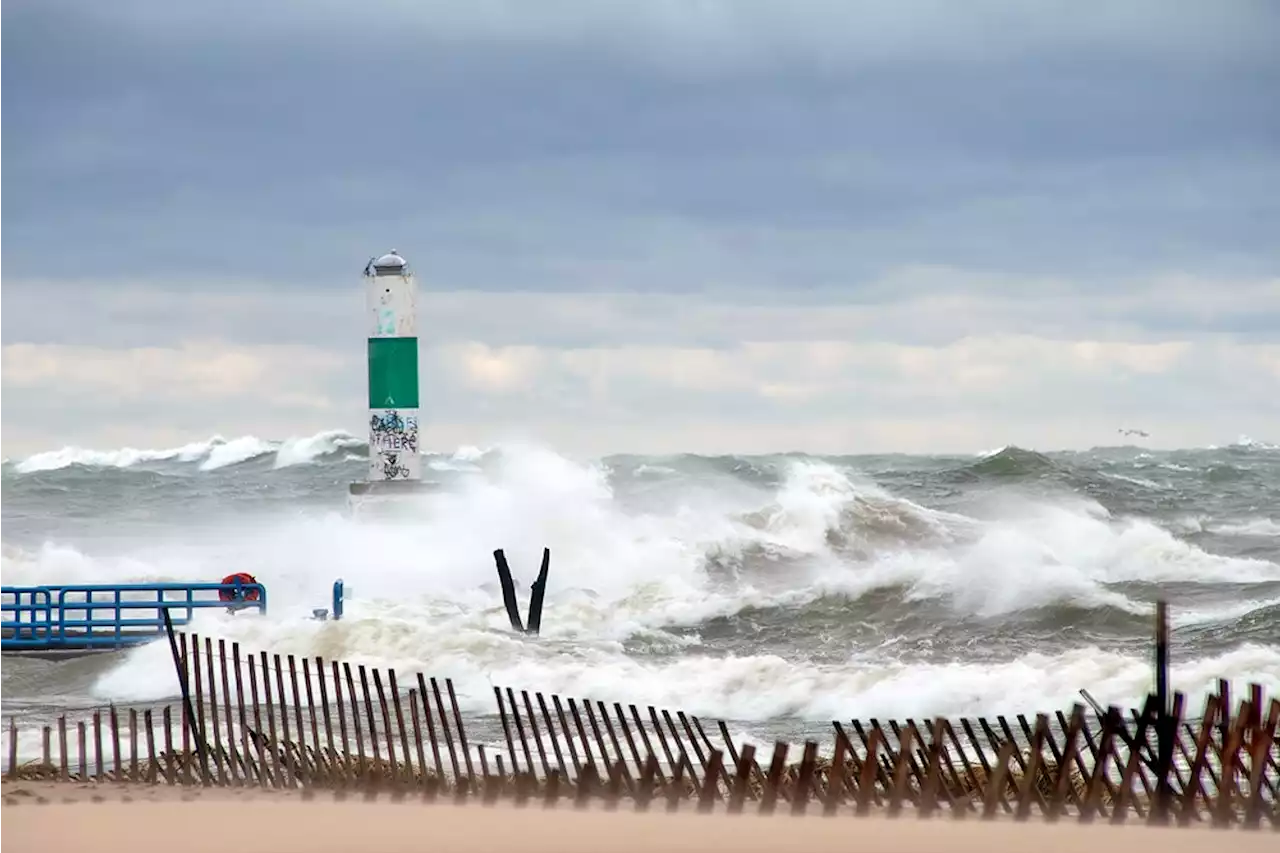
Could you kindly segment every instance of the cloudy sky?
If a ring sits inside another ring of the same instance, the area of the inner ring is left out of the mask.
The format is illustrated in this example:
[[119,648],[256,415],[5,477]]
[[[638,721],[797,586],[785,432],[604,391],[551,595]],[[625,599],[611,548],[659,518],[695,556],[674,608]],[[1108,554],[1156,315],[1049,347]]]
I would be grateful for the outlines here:
[[569,451],[975,451],[1011,443],[1045,449],[1118,443],[1118,427],[1148,429],[1156,447],[1280,439],[1280,9],[1266,0],[1068,2],[1055,0],[644,0],[113,1],[9,0],[3,4],[3,451],[8,458],[62,445],[164,447],[217,435],[283,438],[364,424],[363,264],[394,246],[416,267],[420,289],[425,442],[438,450],[522,436]]

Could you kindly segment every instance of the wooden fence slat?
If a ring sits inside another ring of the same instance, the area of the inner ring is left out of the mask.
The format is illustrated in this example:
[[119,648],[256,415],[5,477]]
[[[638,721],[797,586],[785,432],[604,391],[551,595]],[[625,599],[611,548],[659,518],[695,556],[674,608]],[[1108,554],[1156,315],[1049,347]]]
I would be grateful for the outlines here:
[[823,812],[827,815],[835,815],[843,796],[846,783],[846,773],[845,768],[846,754],[852,752],[842,730],[837,727],[832,762],[828,771],[827,788],[823,803]]
[[365,779],[369,773],[369,767],[365,760],[365,740],[360,723],[360,699],[356,698],[356,684],[351,675],[351,664],[343,660],[342,671],[343,678],[347,684],[347,701],[351,703],[351,733],[356,736],[356,766],[355,775],[356,779]]
[[247,755],[242,755],[243,750],[238,748],[235,730],[236,719],[233,715],[230,682],[227,664],[226,641],[220,637],[218,641],[218,655],[224,707],[224,718],[226,723],[229,758],[232,780],[238,787],[252,783],[247,764]]
[[59,776],[62,781],[68,781],[70,777],[68,766],[69,762],[68,753],[68,743],[66,721],[66,715],[63,714],[58,717],[57,723],[59,738],[60,761],[59,766]]
[[18,767],[18,731],[15,718],[11,716],[9,730],[9,748],[7,776],[11,779],[15,778]]
[[213,758],[217,774],[218,784],[225,787],[228,783],[228,778],[224,761],[224,755],[220,728],[217,686],[212,641],[210,637],[205,637],[205,659],[208,679],[209,697],[209,706],[214,745],[214,753]]
[[[743,809],[754,761],[755,746],[749,743],[744,744],[736,765],[737,769],[735,783],[730,797],[728,809],[729,813],[740,813]],[[656,757],[650,752],[648,761],[656,770],[657,764]]]
[[518,773],[519,766],[505,703],[502,694],[502,690],[499,686],[494,686],[494,691],[508,748],[512,769],[514,773]]
[[[1249,795],[1245,808],[1244,827],[1255,830],[1260,824],[1263,810],[1263,792],[1273,743],[1275,742],[1277,729],[1280,724],[1280,699],[1272,698],[1266,719],[1260,730],[1255,730],[1252,735],[1253,740],[1250,746],[1251,756]],[[1272,822],[1280,821],[1280,814],[1274,799],[1274,789],[1271,808]]]
[[503,780],[501,775],[491,775],[484,744],[477,744],[477,756],[480,764],[482,776],[484,780],[484,789],[482,802],[486,804],[493,804],[501,793]]
[[573,732],[569,727],[562,703],[558,694],[552,694],[552,703],[569,752],[574,771],[574,780],[580,778],[581,769]]
[[1228,826],[1234,817],[1235,806],[1234,801],[1238,792],[1238,764],[1239,754],[1247,732],[1251,732],[1254,712],[1251,701],[1244,701],[1241,706],[1240,712],[1233,723],[1222,751],[1222,783],[1217,795],[1217,800],[1211,813],[1213,826],[1221,828]]
[[210,765],[211,758],[208,747],[209,741],[205,719],[203,680],[203,670],[201,666],[200,637],[194,633],[190,636],[191,646],[190,664],[195,686],[193,733],[200,758],[201,784],[206,787],[213,785],[213,769]]
[[[441,723],[441,728],[444,735],[450,758],[450,764],[453,774],[455,792],[465,793],[465,787],[461,783],[461,772],[460,765],[457,759],[451,728],[448,721],[437,679],[432,676],[430,683]],[[514,699],[512,703],[514,708]]]
[[911,751],[914,733],[914,728],[903,729],[898,742],[897,758],[893,775],[893,786],[889,796],[888,815],[894,816],[900,813],[903,807],[903,800],[911,797],[909,775],[916,775],[912,768],[914,761]]
[[620,742],[616,734],[611,717],[604,702],[600,700],[597,705],[616,758],[616,762],[620,765],[620,771],[623,784],[629,793],[634,791],[634,781],[628,766],[625,756],[622,751]]
[[455,690],[451,678],[445,678],[445,686],[449,699],[459,743],[467,770],[468,785],[475,790],[475,777],[474,766],[471,756],[464,724],[458,704]]
[[[555,725],[542,693],[537,691],[536,695],[541,716],[546,725],[549,737],[560,773],[563,778],[568,780],[577,778],[576,766],[573,775],[568,772],[561,749],[558,742]],[[563,734],[567,740],[570,736],[566,730]]]
[[[1007,740],[1015,744],[1014,758],[1024,778],[1028,776],[1030,772],[1029,766],[1020,749],[1016,749],[1017,742],[1005,716],[999,714],[997,721],[1001,731]],[[1039,806],[1042,814],[1047,810],[1046,800],[1037,785],[1032,785],[1029,792]],[[981,721],[984,728],[989,734],[991,730],[985,721]],[[1011,779],[1010,787],[1016,789],[1017,786],[1013,784]]]
[[[79,754],[79,771],[80,781],[85,781],[89,778],[88,773],[88,754],[86,738],[86,726],[84,720],[78,720],[77,725],[78,744]],[[16,762],[16,745],[11,747],[11,756]],[[16,744],[16,738],[11,742]]]
[[551,770],[543,744],[536,716],[527,690],[522,690],[521,694],[525,709],[540,761],[546,778],[550,778]]
[[428,731],[428,738],[432,747],[437,782],[443,787],[446,779],[438,741],[435,731],[425,679],[422,673],[417,673],[417,680],[424,718]]
[[676,716],[680,723],[685,734],[688,738],[689,742],[698,761],[699,767],[702,768],[704,777],[706,774],[707,763],[709,759],[703,752],[698,742],[697,738],[694,734],[687,717],[683,711],[677,711]]
[[621,703],[614,703],[613,707],[618,725],[622,732],[638,772],[642,772],[644,764],[634,738],[630,730],[623,707]]
[[[166,783],[172,786],[178,782],[175,774],[173,745],[172,738],[172,731],[171,708],[167,704],[163,710],[163,715],[165,758],[163,765]],[[184,764],[188,764],[186,757],[184,753]]]
[[[182,707],[182,724],[181,741],[182,745],[181,784],[186,785],[192,785],[192,763],[189,759],[196,722],[190,713],[189,702],[184,701]],[[185,632],[181,632],[176,635],[180,645],[181,667],[189,687],[191,683],[188,637]],[[170,756],[172,761],[172,751],[168,750]]]
[[601,763],[609,775],[608,779],[612,780],[612,765],[616,760],[610,756],[595,715],[591,700],[583,698],[581,702],[585,712],[601,758]]
[[[276,762],[274,734],[268,739],[263,730],[257,683],[257,666],[254,654],[248,654],[246,660],[248,671],[254,722],[254,743],[260,771],[260,787],[283,787],[283,780]],[[270,710],[268,707],[268,719],[271,720]]]
[[[146,754],[147,762],[146,783],[151,784],[156,784],[158,775],[153,724],[152,709],[144,709],[143,718],[143,724],[145,728],[146,740]],[[65,754],[65,738],[63,744]]]
[[1119,786],[1117,799],[1110,819],[1114,823],[1123,823],[1127,818],[1128,807],[1132,806],[1139,819],[1144,819],[1146,815],[1141,803],[1134,798],[1133,779],[1136,775],[1144,789],[1145,795],[1150,796],[1150,787],[1142,771],[1142,748],[1148,744],[1151,722],[1157,717],[1158,711],[1157,697],[1153,694],[1148,696],[1136,726],[1136,732],[1129,744],[1129,754]]
[[[704,776],[704,782],[699,795],[698,810],[702,812],[710,812],[719,798],[717,789],[720,778],[719,769],[723,760],[723,753],[719,750],[714,750],[708,760],[707,771]],[[810,774],[812,771],[812,765],[810,765]]]
[[[925,775],[925,782],[921,796],[921,816],[930,816],[937,807],[938,789],[941,780],[942,766],[944,724],[945,720],[939,719],[933,722],[930,740],[926,756]],[[918,731],[913,723],[912,729]]]
[[111,777],[113,781],[120,781],[122,769],[122,753],[120,741],[119,720],[116,706],[112,702],[108,710],[112,751],[112,764]]
[[421,775],[423,792],[425,792],[430,775],[427,768],[421,728],[421,715],[418,709],[418,696],[416,688],[411,688],[408,697],[418,761],[418,765]]
[[[1093,771],[1087,776],[1086,797],[1087,807],[1082,803],[1080,820],[1088,823],[1096,813],[1105,816],[1106,812],[1101,808],[1102,792],[1106,793],[1109,803],[1115,805],[1115,790],[1109,775],[1104,768],[1109,761],[1118,761],[1114,750],[1115,730],[1119,721],[1118,715],[1109,711],[1100,718],[1101,728],[1099,743],[1095,746],[1087,719],[1082,722],[1081,731],[1087,748],[1093,760]],[[1101,775],[1097,771],[1099,767],[1103,768]],[[1095,781],[1098,787],[1094,789]]]
[[[1143,798],[1135,798],[1131,790],[1128,803],[1132,804],[1140,819],[1147,817],[1143,802],[1154,802],[1153,787],[1146,771],[1155,764],[1156,750],[1150,745],[1151,735],[1157,731],[1158,704],[1153,694],[1145,705],[1143,710],[1131,709],[1130,718],[1135,722],[1135,735],[1127,743],[1131,750],[1136,750],[1139,756],[1134,775],[1142,789]],[[1122,726],[1122,730],[1127,734],[1127,727]]]
[[[965,788],[965,784],[957,770],[945,741],[947,737],[955,739],[954,731],[949,720],[940,717],[935,720],[934,725],[938,727],[940,747],[940,755],[942,763],[946,767],[951,784],[953,793],[950,797],[951,807],[956,817],[965,817],[973,809],[972,794]],[[964,768],[970,772],[971,768]]]
[[260,785],[266,787],[265,768],[261,765],[262,754],[260,748],[258,732],[254,731],[252,740],[258,748],[257,760],[255,763],[254,752],[250,748],[250,737],[241,663],[240,647],[238,642],[232,642],[232,661],[235,678],[237,716],[240,728],[240,751],[245,769],[245,784],[249,786]]
[[[682,765],[676,761],[670,748],[661,724],[654,706],[650,705],[648,709],[650,719],[654,732],[658,739],[668,763],[671,773],[674,775],[676,771],[676,767]],[[683,768],[680,773],[683,774]]]
[[1184,826],[1199,818],[1196,800],[1197,795],[1204,799],[1207,806],[1211,807],[1212,803],[1205,791],[1201,776],[1208,764],[1210,742],[1218,728],[1217,714],[1218,710],[1218,697],[1211,695],[1207,697],[1205,711],[1202,717],[1201,730],[1196,736],[1194,757],[1191,767],[1189,780],[1184,788],[1177,822]]
[[651,751],[647,756],[637,786],[635,798],[636,810],[640,812],[648,811],[652,798],[658,769],[658,759]]
[[782,741],[776,741],[768,775],[760,802],[759,813],[764,814],[769,814],[775,811],[777,800],[779,796],[789,745]]
[[383,728],[383,734],[386,744],[390,776],[393,781],[399,778],[399,772],[395,747],[394,734],[392,729],[391,718],[379,669],[373,667],[372,676],[377,696]]
[[1015,752],[1015,745],[1013,741],[1006,741],[1001,746],[998,754],[994,771],[988,779],[984,800],[983,817],[989,820],[995,816],[998,801],[1005,800],[1005,789],[1009,768],[1009,762]]
[[[314,666],[320,697],[321,710],[325,739],[326,759],[327,763],[326,774],[331,785],[337,785],[342,772],[341,765],[335,743],[330,704],[327,668],[322,657],[316,655]],[[345,754],[346,746],[344,737],[343,750]],[[341,703],[339,699],[339,710]]]
[[584,767],[577,781],[575,797],[575,808],[586,808],[590,798],[597,786],[598,778],[598,773],[594,762],[588,762]]
[[[1090,738],[1084,706],[1078,702],[1073,704],[1071,717],[1069,721],[1060,710],[1055,713],[1062,729],[1067,732],[1068,742],[1062,752],[1062,762],[1059,766],[1059,787],[1065,785],[1078,810],[1083,806],[1085,791],[1090,774],[1084,760],[1084,753],[1091,748],[1087,744]],[[1079,787],[1072,780],[1072,767],[1078,775]],[[1055,820],[1059,813],[1054,812],[1051,820]]]
[[685,762],[676,765],[671,779],[665,790],[667,801],[666,811],[671,812],[676,811],[683,796],[685,783],[684,778]]
[[302,713],[301,693],[298,684],[296,662],[294,654],[287,654],[286,659],[288,665],[290,686],[293,703],[296,741],[291,744],[286,744],[287,748],[296,753],[300,779],[304,787],[310,788],[314,783],[314,777],[312,763],[307,756],[305,728]]
[[[807,809],[807,805],[814,781],[814,774],[818,744],[812,740],[808,740],[805,744],[800,766],[792,793],[791,804],[791,814],[796,815],[803,815]],[[713,773],[709,766],[704,777],[706,787],[710,788],[718,782],[718,773]]]
[[[327,770],[329,762],[323,758],[324,754],[320,739],[318,714],[314,697],[310,659],[304,655],[301,660],[304,690],[305,694],[312,737],[313,760],[315,767],[316,776],[322,779],[327,779]],[[318,668],[316,674],[322,686],[324,681],[323,668]],[[325,709],[327,718],[327,703]]]
[[[272,694],[268,654],[264,651],[255,656],[249,655],[249,671],[251,692],[253,699],[255,718],[255,728],[259,735],[258,743],[262,751],[264,767],[268,762],[266,755],[270,756],[269,762],[273,787],[278,788],[289,787],[286,769],[280,754]],[[266,732],[258,716],[260,708],[258,698],[256,678],[260,670],[263,693],[262,705],[265,709]]]
[[[697,788],[701,783],[699,775],[695,769],[689,756],[689,752],[684,743],[669,711],[663,708],[662,717],[673,740],[677,746],[680,760],[686,764],[686,770],[689,774],[691,783]],[[700,759],[699,766],[704,763]],[[596,731],[597,739],[600,733]],[[594,719],[592,722],[594,730]]]
[[[1030,746],[1030,759],[1027,764],[1019,793],[1015,819],[1025,821],[1030,816],[1033,794],[1039,793],[1039,776],[1043,761],[1044,741],[1048,731],[1047,716],[1039,713]],[[1043,813],[1047,812],[1048,808],[1043,797],[1039,797]]]
[[607,790],[605,796],[605,807],[607,811],[616,809],[620,799],[623,785],[623,766],[621,761],[614,761],[608,765],[609,773]]
[[103,738],[101,714],[100,710],[95,710],[92,718],[93,724],[95,759],[95,778],[100,781],[105,777],[105,771]]
[[136,708],[129,708],[129,725],[130,761],[129,780],[135,783],[139,781],[138,744],[138,717]]
[[[411,757],[408,737],[399,689],[394,669],[388,669],[389,687],[393,702],[397,726],[401,738],[403,775],[406,782],[411,785],[415,777],[414,765]],[[425,770],[420,761],[418,768],[420,772]]]
[[[381,763],[381,755],[378,740],[378,736],[370,693],[369,694],[367,671],[364,665],[359,665],[357,669],[359,674],[361,693],[363,697],[366,721],[373,761],[373,768],[372,775],[366,775],[367,778],[377,779],[377,769]],[[353,707],[353,716],[359,717],[357,710]],[[370,772],[370,768],[365,767],[366,774]]]
[[[915,799],[914,792],[923,789],[923,775],[914,753],[913,745],[919,742],[919,733],[912,722],[908,720],[908,729],[902,729],[896,721],[891,719],[887,721],[890,729],[899,745],[899,753],[906,761],[910,776],[906,789],[909,797]],[[879,725],[878,721],[874,718],[870,721],[873,726]],[[909,735],[904,735],[905,731],[909,731]]]
[[[1074,801],[1078,806],[1080,801],[1079,794],[1072,783],[1072,767],[1068,764],[1069,760],[1079,761],[1080,738],[1084,710],[1082,704],[1074,703],[1070,720],[1063,727],[1065,731],[1064,745],[1061,751],[1054,750],[1057,776],[1046,819],[1050,823],[1058,820],[1068,800]],[[1057,712],[1060,725],[1063,719],[1061,712]],[[1081,778],[1085,778],[1082,764],[1080,764]]]

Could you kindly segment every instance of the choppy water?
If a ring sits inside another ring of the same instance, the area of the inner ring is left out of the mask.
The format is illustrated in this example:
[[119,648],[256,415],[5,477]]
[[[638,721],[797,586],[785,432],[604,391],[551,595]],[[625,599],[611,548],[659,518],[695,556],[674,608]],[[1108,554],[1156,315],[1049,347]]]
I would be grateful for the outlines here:
[[[834,718],[1026,712],[1067,707],[1083,686],[1104,702],[1132,704],[1149,689],[1153,600],[1163,593],[1172,603],[1174,684],[1194,702],[1222,676],[1280,691],[1280,448],[1251,442],[1211,449],[1153,452],[1131,447],[1048,454],[1014,448],[970,456],[627,456],[577,461],[539,447],[468,448],[426,459],[441,490],[388,516],[350,516],[345,485],[364,474],[364,445],[332,431],[302,441],[218,440],[165,451],[61,451],[3,464],[3,583],[217,579],[232,571],[250,571],[269,587],[272,611],[265,619],[210,614],[199,630],[255,649],[347,660],[454,678],[465,711],[491,712],[493,684],[671,707],[732,721],[745,730],[794,735]],[[25,715],[63,707],[161,699],[176,692],[166,644],[100,658],[60,663],[5,660],[3,671],[4,712]],[[553,552],[542,639],[514,637],[507,627],[490,552],[505,548],[522,587],[532,580],[544,544]],[[340,624],[310,621],[339,575],[349,584],[347,616]]]

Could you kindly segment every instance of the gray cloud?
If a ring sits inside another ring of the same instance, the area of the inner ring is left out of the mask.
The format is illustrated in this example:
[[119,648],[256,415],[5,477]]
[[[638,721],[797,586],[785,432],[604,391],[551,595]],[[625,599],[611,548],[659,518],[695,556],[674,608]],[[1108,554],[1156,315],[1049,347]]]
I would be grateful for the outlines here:
[[1280,66],[1263,48],[1279,28],[1268,4],[1226,3],[1168,12],[1160,4],[1131,2],[1087,16],[1069,4],[978,3],[807,4],[802,14],[779,2],[688,4],[495,4],[166,4],[138,1],[106,6],[64,2],[6,4],[4,32],[10,123],[3,150],[11,165],[6,208],[11,244],[5,270],[27,276],[50,266],[62,275],[213,274],[256,277],[271,266],[282,279],[322,282],[386,244],[421,247],[442,277],[467,288],[688,290],[727,280],[744,287],[844,288],[907,262],[1085,276],[1182,268],[1254,274],[1274,268],[1278,253],[1264,236],[1280,226],[1279,116],[1272,107]]
[[[695,295],[618,292],[572,293],[491,292],[442,289],[429,273],[419,277],[420,336],[431,343],[483,342],[494,347],[525,346],[580,348],[629,345],[728,348],[743,342],[870,341],[939,346],[970,336],[1016,333],[1063,340],[1156,341],[1230,336],[1243,343],[1280,343],[1280,277],[1241,280],[1164,277],[1110,282],[1110,291],[1084,298],[1075,279],[991,275],[943,268],[906,268],[864,283],[856,297],[830,291],[806,294],[720,287]],[[283,287],[272,281],[123,281],[11,280],[2,333],[5,340],[107,347],[174,346],[189,340],[218,340],[240,345],[299,344],[359,354],[365,334],[363,283],[354,274],[318,289],[297,285]],[[72,305],[73,311],[49,311],[49,305]]]

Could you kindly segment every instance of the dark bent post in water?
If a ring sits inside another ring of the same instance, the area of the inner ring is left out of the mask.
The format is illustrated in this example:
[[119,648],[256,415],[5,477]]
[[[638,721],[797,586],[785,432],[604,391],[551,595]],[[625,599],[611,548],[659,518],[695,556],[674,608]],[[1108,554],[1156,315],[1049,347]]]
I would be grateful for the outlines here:
[[204,768],[208,758],[204,734],[203,720],[195,715],[191,700],[186,670],[180,655],[168,607],[163,605],[160,609],[163,618],[174,662],[184,706],[184,712],[190,722],[195,738],[195,746]]
[[502,589],[504,604],[513,630],[519,633],[524,633],[525,629],[520,616],[517,603],[514,584],[508,564],[502,549],[497,549],[493,553]]
[[536,580],[531,588],[531,600],[528,618],[527,634],[536,635],[540,634],[540,628],[546,584],[549,571],[550,549],[544,547],[540,570]]

